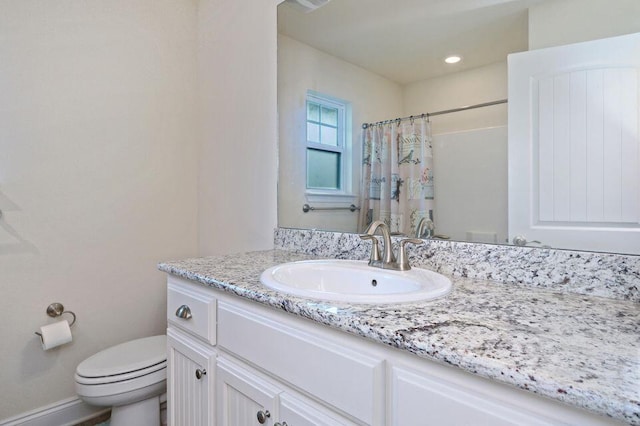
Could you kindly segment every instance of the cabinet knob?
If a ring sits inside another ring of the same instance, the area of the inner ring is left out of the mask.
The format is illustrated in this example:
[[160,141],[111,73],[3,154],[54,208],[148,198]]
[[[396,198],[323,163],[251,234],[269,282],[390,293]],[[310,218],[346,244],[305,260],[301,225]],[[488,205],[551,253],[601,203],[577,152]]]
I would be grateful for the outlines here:
[[192,315],[189,306],[185,305],[181,305],[176,311],[175,315],[180,318],[184,319],[188,319],[192,318]]
[[270,416],[271,415],[269,411],[267,410],[262,411],[262,410],[257,412],[257,419],[260,424],[264,424]]
[[200,380],[203,376],[207,374],[206,370],[204,369],[198,369],[195,371],[195,375],[198,380]]

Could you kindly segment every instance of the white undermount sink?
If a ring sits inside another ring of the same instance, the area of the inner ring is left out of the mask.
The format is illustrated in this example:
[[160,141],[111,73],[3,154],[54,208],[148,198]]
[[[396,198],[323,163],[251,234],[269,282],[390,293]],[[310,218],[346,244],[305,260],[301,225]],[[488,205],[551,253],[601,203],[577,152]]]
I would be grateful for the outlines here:
[[265,270],[260,277],[262,284],[272,289],[296,296],[324,300],[374,304],[389,303],[399,303],[429,300],[446,295],[451,291],[451,281],[442,275],[425,269],[413,268],[408,271],[396,271],[377,268],[369,266],[366,261],[334,260],[310,260],[282,264]]

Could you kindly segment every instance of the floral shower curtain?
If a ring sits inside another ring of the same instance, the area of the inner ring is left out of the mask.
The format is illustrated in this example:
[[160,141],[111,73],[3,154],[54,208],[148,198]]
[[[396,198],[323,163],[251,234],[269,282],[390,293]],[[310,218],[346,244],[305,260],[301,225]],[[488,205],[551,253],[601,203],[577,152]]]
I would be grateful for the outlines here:
[[360,199],[361,207],[358,225],[358,230],[363,233],[373,220],[382,220],[390,227],[391,232],[414,236],[418,224],[423,217],[433,220],[434,198],[434,185],[431,128],[428,118],[418,118],[384,124],[371,125],[362,131],[363,160],[361,194]]

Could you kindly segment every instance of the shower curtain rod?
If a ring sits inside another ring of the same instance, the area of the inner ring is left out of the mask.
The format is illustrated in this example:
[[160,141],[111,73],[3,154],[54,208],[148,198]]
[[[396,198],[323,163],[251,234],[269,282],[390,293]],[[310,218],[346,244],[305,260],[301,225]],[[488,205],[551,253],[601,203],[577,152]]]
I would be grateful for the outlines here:
[[419,115],[400,118],[376,122],[377,123],[363,123],[361,128],[365,129],[369,127],[369,126],[380,125],[407,120],[419,118],[430,118],[428,117],[458,112],[473,109],[507,103],[508,99],[499,100],[488,102],[456,108],[452,109],[444,110]]

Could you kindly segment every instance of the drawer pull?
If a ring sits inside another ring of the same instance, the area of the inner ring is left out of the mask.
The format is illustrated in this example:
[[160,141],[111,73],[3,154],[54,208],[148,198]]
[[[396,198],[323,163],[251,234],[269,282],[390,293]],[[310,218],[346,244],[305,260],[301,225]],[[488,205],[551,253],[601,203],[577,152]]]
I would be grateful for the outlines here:
[[206,370],[204,369],[198,369],[195,371],[195,375],[198,380],[200,380],[203,376],[207,374]]
[[181,305],[176,311],[175,315],[180,318],[184,319],[188,319],[192,318],[192,315],[189,306],[185,305]]
[[257,412],[257,419],[260,424],[264,424],[270,416],[270,412],[267,410],[261,411],[263,410]]
[[277,422],[273,425],[276,426],[287,426],[289,425],[285,422],[279,423],[281,422]]

